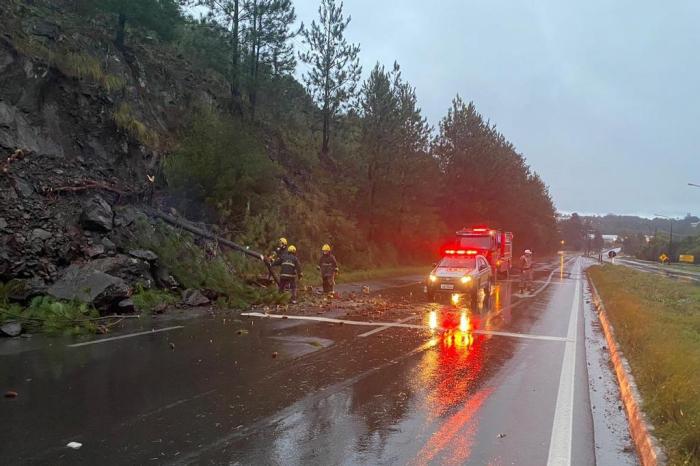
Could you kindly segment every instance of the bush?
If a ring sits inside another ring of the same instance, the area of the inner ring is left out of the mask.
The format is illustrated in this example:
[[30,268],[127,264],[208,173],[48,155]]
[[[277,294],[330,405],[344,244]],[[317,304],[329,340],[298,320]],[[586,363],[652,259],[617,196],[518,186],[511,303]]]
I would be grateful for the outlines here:
[[141,312],[150,313],[160,304],[170,305],[175,304],[178,300],[178,298],[169,292],[157,289],[145,289],[138,285],[136,292],[133,294],[132,299],[137,310]]
[[279,183],[280,167],[268,158],[255,130],[242,122],[223,119],[218,115],[208,110],[200,110],[196,114],[191,126],[182,139],[180,148],[165,161],[165,172],[168,183],[173,190],[196,205],[204,204],[217,211],[220,220],[231,225],[240,225],[246,217],[264,211],[274,204],[274,197],[280,189]]
[[154,147],[158,145],[159,141],[158,134],[151,130],[142,122],[136,118],[129,104],[125,103],[121,103],[113,114],[113,119],[117,127],[124,131],[134,139],[145,146]]

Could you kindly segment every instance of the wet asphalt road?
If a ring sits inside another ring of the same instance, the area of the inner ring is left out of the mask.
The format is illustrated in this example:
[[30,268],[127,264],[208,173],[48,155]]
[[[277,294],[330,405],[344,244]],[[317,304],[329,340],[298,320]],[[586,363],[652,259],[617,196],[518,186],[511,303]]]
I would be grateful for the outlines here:
[[[74,347],[61,340],[17,339],[0,344],[0,378],[4,389],[17,389],[19,398],[3,401],[0,428],[0,464],[493,464],[636,464],[603,353],[591,357],[598,342],[590,332],[583,258],[571,258],[542,265],[535,278],[538,289],[532,296],[516,295],[513,281],[500,282],[488,306],[472,309],[445,303],[426,303],[417,284],[382,291],[390,305],[377,313],[369,306],[348,310],[299,311],[300,321],[291,307],[286,319],[214,315],[203,318],[158,323],[166,331]],[[69,441],[84,443],[79,451],[65,448]],[[590,359],[598,359],[593,378]],[[599,380],[607,381],[608,387],[596,388]]]

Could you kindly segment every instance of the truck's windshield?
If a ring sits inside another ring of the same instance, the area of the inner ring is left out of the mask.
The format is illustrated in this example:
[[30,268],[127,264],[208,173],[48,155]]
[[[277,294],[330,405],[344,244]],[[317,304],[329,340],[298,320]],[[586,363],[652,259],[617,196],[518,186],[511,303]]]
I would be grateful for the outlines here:
[[476,265],[475,262],[475,258],[471,257],[445,257],[439,262],[438,267],[455,268],[461,268],[474,269]]
[[470,248],[481,249],[491,249],[493,239],[490,235],[480,236],[460,236],[459,239],[460,247],[466,249]]

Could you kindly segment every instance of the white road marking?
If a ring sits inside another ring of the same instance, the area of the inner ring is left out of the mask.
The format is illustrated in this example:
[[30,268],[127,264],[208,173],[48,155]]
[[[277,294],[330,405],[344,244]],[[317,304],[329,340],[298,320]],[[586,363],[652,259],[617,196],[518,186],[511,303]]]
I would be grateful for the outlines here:
[[[576,357],[576,342],[578,315],[580,311],[581,291],[581,279],[577,279],[574,294],[569,320],[567,339],[565,345],[554,417],[547,465],[552,466],[567,466],[571,464],[571,460],[573,425],[573,417],[575,385]],[[575,268],[580,272],[581,266],[580,261],[577,261]]]
[[[242,313],[241,316],[278,319],[303,320],[330,323],[340,323],[358,326],[369,326],[380,327],[376,330],[382,330],[393,327],[426,330],[430,330],[429,325],[414,324],[410,324],[399,322],[372,322],[348,320],[330,318],[314,316],[302,316],[271,314],[266,314],[255,312],[249,313]],[[486,335],[510,337],[517,338],[539,340],[569,342],[568,338],[553,336],[493,331],[476,329],[469,332],[476,335]],[[444,331],[449,329],[438,328],[434,330]]]
[[78,347],[96,344],[139,336],[144,335],[148,335],[163,332],[184,328],[184,326],[173,326],[163,328],[129,334],[106,338],[85,342],[74,344],[66,345],[69,347]]
[[[359,335],[357,336],[362,337],[367,337],[380,332],[387,329],[392,328],[389,326],[383,326],[379,327]],[[403,319],[396,321],[396,323],[404,323],[418,318],[418,316],[410,316]]]

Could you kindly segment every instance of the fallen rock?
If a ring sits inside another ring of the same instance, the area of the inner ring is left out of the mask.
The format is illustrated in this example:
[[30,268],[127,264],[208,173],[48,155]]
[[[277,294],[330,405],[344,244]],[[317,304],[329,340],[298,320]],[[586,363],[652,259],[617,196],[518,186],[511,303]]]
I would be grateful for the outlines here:
[[182,299],[185,304],[191,306],[200,306],[205,305],[210,303],[210,300],[205,296],[198,290],[194,289],[188,289],[183,292]]
[[0,326],[0,332],[7,336],[11,337],[15,337],[19,335],[22,331],[22,325],[18,322],[10,321],[5,323]]
[[44,241],[48,240],[48,239],[52,238],[53,234],[50,232],[46,230],[39,228],[35,228],[37,229],[32,230],[32,239],[38,239]]
[[86,247],[84,250],[85,255],[90,258],[94,258],[104,254],[106,251],[105,245],[99,244],[98,245],[94,245]]
[[14,289],[12,291],[9,296],[12,301],[21,302],[26,302],[37,296],[44,295],[46,292],[47,285],[43,279],[39,277],[33,277],[29,279],[17,280],[18,286]]
[[105,247],[106,251],[111,253],[112,252],[116,251],[117,247],[115,243],[109,239],[110,238],[104,237],[101,242],[104,247]]
[[93,260],[85,265],[86,268],[118,277],[124,280],[132,286],[138,285],[146,289],[151,288],[153,282],[153,278],[150,271],[150,265],[145,261],[132,257],[121,254],[118,254],[112,257],[104,257]]
[[120,301],[117,306],[119,312],[133,312],[135,309],[135,305],[132,299],[125,299],[121,301]]
[[0,217],[0,230],[2,230],[7,229],[8,225],[7,220],[6,222],[5,218]]
[[116,302],[129,297],[130,287],[120,278],[83,266],[84,267],[73,265],[68,267],[61,278],[47,290],[49,295],[57,299],[76,300],[93,305],[99,309],[107,309]]
[[95,231],[110,231],[113,227],[113,219],[114,215],[110,205],[99,195],[95,195],[88,200],[84,206],[80,218],[80,223],[85,229]]
[[129,251],[129,255],[134,257],[140,259],[150,262],[154,262],[158,260],[158,256],[152,251],[148,250],[137,249],[139,250],[133,250]]

